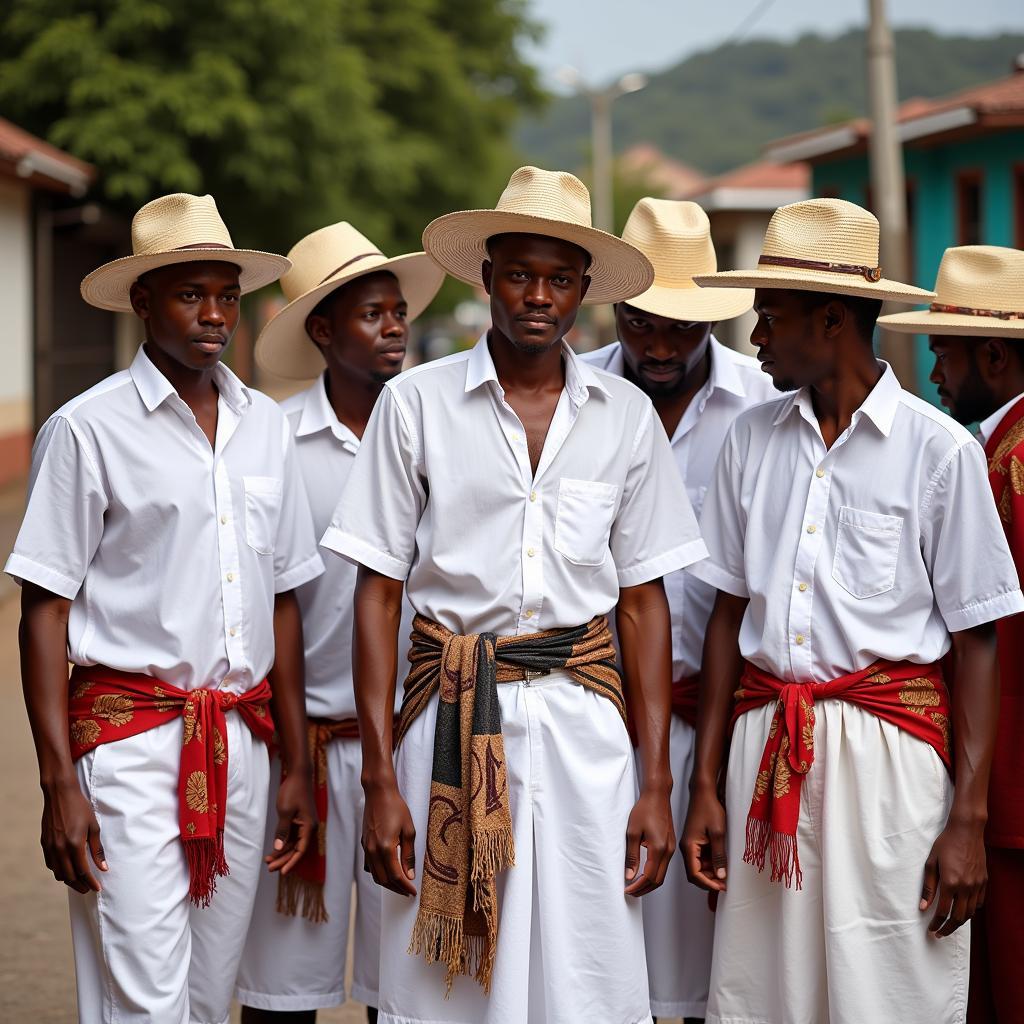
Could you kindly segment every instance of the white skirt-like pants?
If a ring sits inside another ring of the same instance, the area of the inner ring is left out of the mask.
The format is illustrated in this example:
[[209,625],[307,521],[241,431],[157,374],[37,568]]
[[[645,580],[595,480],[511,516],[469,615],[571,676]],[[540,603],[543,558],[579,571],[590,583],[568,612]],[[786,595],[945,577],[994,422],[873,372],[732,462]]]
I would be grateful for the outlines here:
[[774,705],[752,710],[738,719],[733,736],[727,777],[728,889],[718,903],[708,1014],[708,1024],[863,1024],[886,1021],[904,1024],[959,1024],[965,1020],[969,966],[969,924],[944,939],[932,938],[926,930],[935,910],[919,911],[925,861],[934,841],[944,827],[952,799],[952,783],[939,757],[928,744],[842,700],[827,700],[816,703],[815,761],[802,786],[797,843],[803,875],[803,890],[770,883],[770,868],[761,873],[743,862],[746,819]]
[[80,1020],[83,1024],[114,1021],[118,1024],[225,1024],[262,864],[269,767],[266,744],[255,738],[236,712],[226,713],[229,760],[224,850],[231,874],[217,879],[217,889],[209,908],[197,908],[188,901],[189,874],[179,830],[177,791],[182,738],[182,719],[178,717],[144,733],[100,746],[77,761],[78,779],[97,816],[109,871],[97,874],[103,889],[99,894],[69,894]]
[[[285,916],[276,911],[278,876],[265,871],[261,874],[255,908],[238,975],[236,997],[244,1006],[277,1011],[301,1011],[335,1006],[345,1002],[345,971],[354,883],[356,900],[352,998],[371,1006],[377,1006],[381,890],[363,869],[363,854],[360,843],[364,799],[360,782],[361,752],[359,739],[334,739],[325,747],[328,764],[328,807],[326,845],[327,869],[324,896],[329,921],[315,924],[300,916]],[[280,774],[279,760],[273,760],[267,820],[267,848],[272,843],[277,820],[275,806]]]
[[[445,968],[407,953],[419,900],[382,892],[380,1023],[387,1024],[641,1024],[651,1021],[640,902],[624,894],[625,829],[636,791],[633,755],[626,730],[613,704],[560,672],[528,682],[498,685],[517,864],[499,875],[499,935],[491,993],[488,997],[472,977],[457,977],[450,998],[445,998]],[[396,756],[397,778],[416,825],[417,886],[424,854],[437,700],[436,696],[407,732]]]

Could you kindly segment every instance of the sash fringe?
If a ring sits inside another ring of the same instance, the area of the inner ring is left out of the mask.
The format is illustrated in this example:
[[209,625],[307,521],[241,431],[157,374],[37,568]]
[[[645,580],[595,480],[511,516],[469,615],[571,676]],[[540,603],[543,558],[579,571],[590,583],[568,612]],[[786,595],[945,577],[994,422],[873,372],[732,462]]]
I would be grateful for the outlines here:
[[186,837],[183,841],[189,873],[189,894],[191,902],[198,907],[208,907],[216,890],[216,877],[229,875],[229,871],[225,856],[223,831],[218,831],[216,839],[208,837]]
[[309,879],[300,877],[294,873],[279,877],[276,907],[276,912],[293,917],[298,915],[300,897],[302,903],[301,916],[313,923],[319,924],[328,922],[329,917],[324,900],[324,886]]
[[802,889],[802,870],[800,866],[796,836],[772,830],[770,821],[749,816],[746,825],[746,841],[743,862],[756,867],[759,872],[765,868],[766,856],[770,854],[771,870],[771,879],[772,883],[783,882],[787,888],[792,888],[795,879],[795,886],[798,891]]

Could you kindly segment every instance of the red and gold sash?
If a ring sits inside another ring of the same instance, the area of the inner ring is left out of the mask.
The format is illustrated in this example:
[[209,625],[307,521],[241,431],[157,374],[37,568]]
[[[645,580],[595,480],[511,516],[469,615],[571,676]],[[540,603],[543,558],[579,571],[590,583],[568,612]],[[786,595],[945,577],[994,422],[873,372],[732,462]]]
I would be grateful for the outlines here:
[[788,683],[747,662],[735,698],[732,724],[746,712],[775,702],[776,706],[759,768],[747,821],[744,862],[763,870],[767,853],[771,857],[771,880],[791,886],[795,875],[797,889],[801,888],[802,877],[796,840],[802,782],[814,762],[815,702],[826,699],[840,699],[855,705],[900,728],[933,747],[950,770],[950,711],[948,694],[938,666],[880,661],[858,672],[823,683]]
[[672,682],[671,699],[671,707],[672,713],[678,716],[691,727],[696,728],[697,720],[697,709],[699,686],[699,675],[682,677]]
[[181,715],[184,722],[179,778],[179,825],[190,873],[189,895],[195,905],[208,906],[216,887],[216,877],[228,874],[223,837],[226,811],[228,751],[225,712],[236,709],[252,732],[269,745],[274,728],[268,705],[272,695],[267,680],[243,694],[203,688],[186,691],[146,675],[122,672],[99,666],[75,666],[70,679],[69,716],[71,754],[75,760],[101,745],[145,732]]

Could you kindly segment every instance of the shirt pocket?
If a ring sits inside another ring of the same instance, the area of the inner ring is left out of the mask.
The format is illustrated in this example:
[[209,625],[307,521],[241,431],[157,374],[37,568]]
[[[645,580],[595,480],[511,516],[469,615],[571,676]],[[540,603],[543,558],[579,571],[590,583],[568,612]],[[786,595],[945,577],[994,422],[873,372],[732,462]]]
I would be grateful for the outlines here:
[[245,508],[245,530],[247,543],[256,552],[262,554],[272,554],[275,549],[275,543],[282,506],[282,480],[275,477],[253,476],[244,476],[243,481]]
[[555,549],[571,563],[586,566],[601,566],[607,557],[611,527],[614,517],[618,486],[604,482],[580,480],[562,477],[559,483],[554,542]]
[[891,590],[894,585],[901,535],[904,521],[902,517],[869,512],[844,506],[840,508],[835,554],[832,572],[833,579],[855,598],[862,599],[878,596]]

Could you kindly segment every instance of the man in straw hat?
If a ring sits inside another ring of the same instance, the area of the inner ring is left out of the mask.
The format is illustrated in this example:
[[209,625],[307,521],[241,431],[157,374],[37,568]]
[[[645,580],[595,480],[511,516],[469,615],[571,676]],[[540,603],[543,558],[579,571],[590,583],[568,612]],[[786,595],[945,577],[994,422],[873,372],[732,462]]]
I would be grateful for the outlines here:
[[[655,282],[645,293],[615,306],[618,341],[581,357],[587,362],[627,378],[650,397],[665,429],[691,504],[698,513],[728,427],[741,411],[774,395],[774,389],[755,361],[720,344],[712,334],[716,322],[745,314],[754,301],[752,290],[700,288],[692,281],[695,274],[716,272],[717,263],[706,213],[695,203],[645,198],[634,207],[621,236],[648,256],[655,270]],[[644,902],[644,924],[652,1013],[664,1017],[703,1018],[706,1007],[714,920],[705,897],[687,882],[681,859],[671,861],[662,890]],[[715,589],[680,570],[665,577],[672,629],[672,710],[670,756],[674,785],[672,797],[674,824],[678,834],[685,819],[694,746],[698,681],[704,632],[714,599]]]
[[[929,335],[935,363],[930,379],[938,386],[940,399],[961,424],[977,423],[988,461],[989,482],[1019,575],[1024,575],[1024,252],[989,245],[948,248],[941,262],[936,283],[936,299],[927,310],[884,317],[879,321],[892,331]],[[986,831],[988,879],[983,911],[980,907],[972,944],[972,966],[968,1020],[975,1024],[1010,1024],[1021,1020],[1024,1013],[1024,976],[1016,960],[1024,943],[1024,923],[1019,912],[1024,905],[1024,616],[1000,619],[997,628],[1000,681],[998,728],[989,789],[989,805]]]
[[[353,996],[367,1005],[370,1021],[376,1020],[378,979],[380,892],[363,868],[359,840],[362,817],[361,760],[352,683],[352,598],[357,570],[349,561],[330,557],[324,574],[298,589],[305,648],[306,702],[320,841],[284,878],[263,874],[237,984],[243,1022],[314,1021],[317,1009],[344,1003],[346,960],[353,882],[356,890]],[[444,280],[444,272],[423,252],[389,258],[349,223],[342,222],[317,230],[297,243],[289,254],[293,267],[281,282],[288,304],[265,326],[256,344],[256,358],[263,368],[281,377],[316,381],[283,403],[296,450],[318,537],[326,530],[383,383],[400,373],[408,340],[408,324],[428,306]],[[407,637],[411,614],[403,617]],[[272,778],[280,772],[275,758]]]
[[323,571],[287,425],[276,404],[245,387],[220,361],[238,322],[240,295],[276,280],[290,265],[284,257],[234,248],[212,197],[179,194],[156,199],[140,209],[132,223],[133,255],[102,266],[82,281],[82,297],[94,306],[138,315],[146,337],[128,370],[117,373],[66,404],[45,423],[34,445],[27,513],[5,570],[23,584],[21,638],[24,685],[44,794],[42,842],[48,868],[69,887],[80,1021],[227,1022],[235,975],[260,873],[269,770],[266,745],[274,731],[291,775],[279,792],[270,869],[290,871],[308,844],[316,821],[305,740],[301,624],[294,590]]
[[[563,341],[583,300],[617,302],[645,291],[654,280],[650,262],[630,244],[590,227],[589,193],[571,174],[524,167],[513,174],[495,209],[454,213],[430,223],[423,247],[447,272],[487,289],[493,325],[472,350],[412,369],[384,387],[324,544],[361,564],[355,609],[355,675],[366,797],[363,840],[368,867],[383,887],[380,1020],[395,1024],[422,1021],[485,1024],[587,1021],[628,1024],[650,1020],[639,897],[662,882],[673,844],[668,756],[670,643],[668,611],[660,578],[705,554],[685,492],[649,400],[628,382],[582,363]],[[391,715],[396,643],[403,580],[417,617],[393,764]],[[642,755],[639,800],[625,717],[625,697],[606,618],[617,602],[623,662]]]
[[[692,572],[719,590],[705,643],[692,796],[682,844],[690,879],[719,894],[708,1017],[713,1022],[963,1021],[966,1012],[968,929],[962,927],[984,892],[983,824],[995,721],[995,619],[1024,610],[1024,598],[985,483],[984,452],[965,430],[901,388],[892,371],[872,353],[872,330],[883,298],[911,302],[935,295],[884,278],[878,264],[878,224],[869,212],[841,200],[817,199],[778,209],[768,226],[758,268],[698,277],[700,285],[754,287],[757,323],[751,337],[763,367],[779,389],[796,392],[743,413],[728,432],[701,517],[711,557]],[[723,809],[717,790],[730,718],[732,733]],[[950,649],[953,675],[950,697],[938,663]]]

